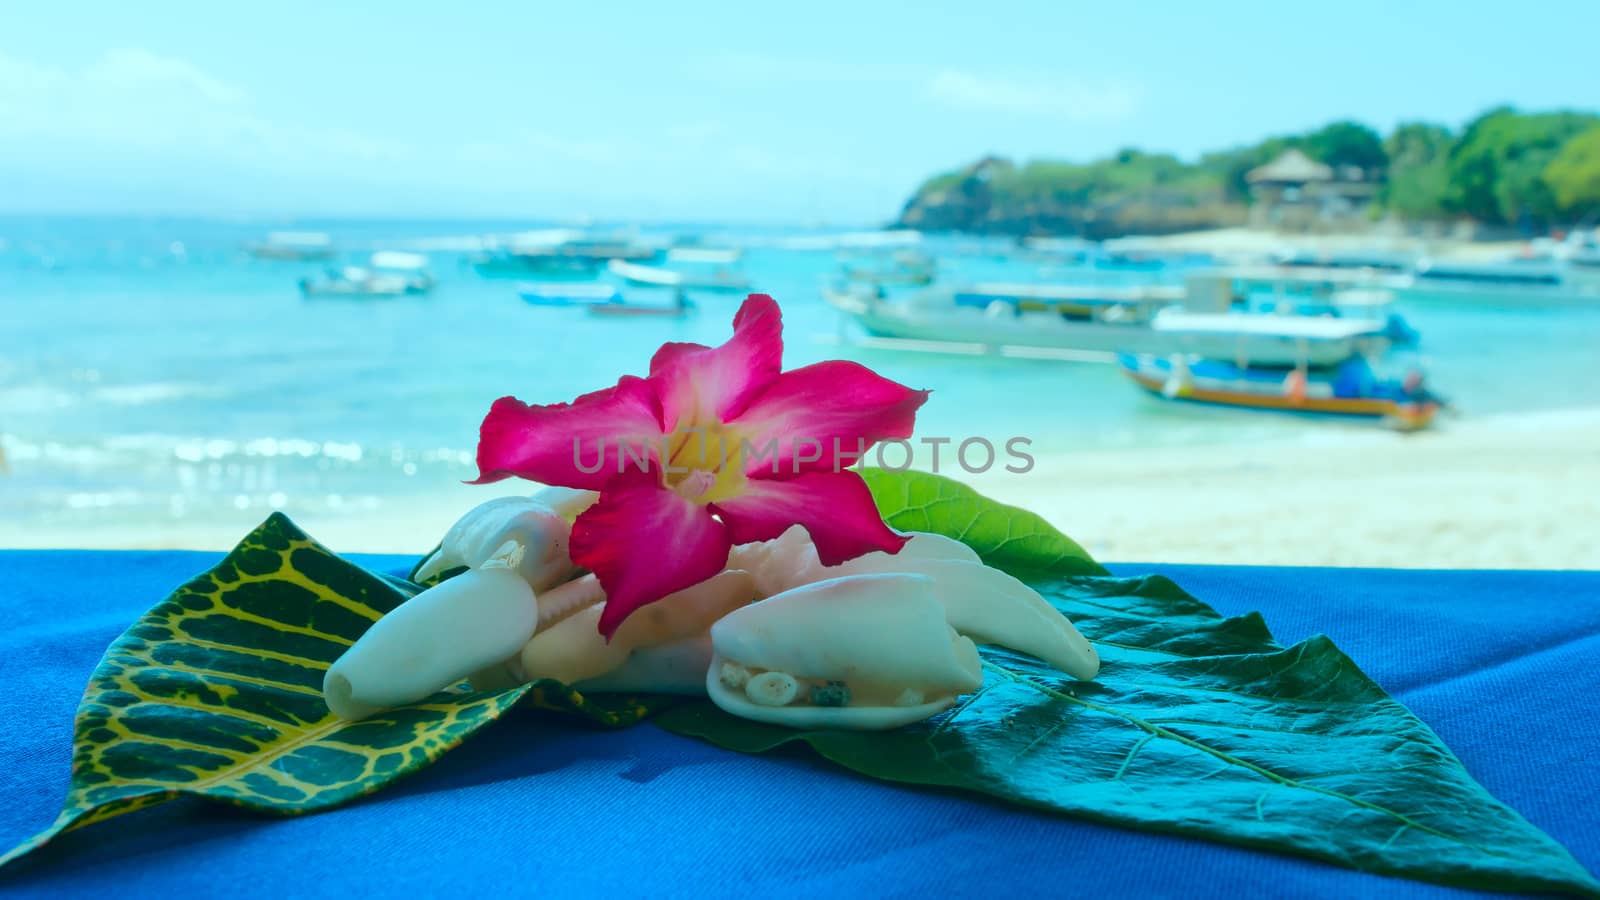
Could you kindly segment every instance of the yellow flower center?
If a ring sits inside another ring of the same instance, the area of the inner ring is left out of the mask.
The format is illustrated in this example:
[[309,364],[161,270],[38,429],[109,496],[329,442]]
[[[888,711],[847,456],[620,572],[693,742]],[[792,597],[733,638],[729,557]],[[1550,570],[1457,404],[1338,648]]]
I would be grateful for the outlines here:
[[667,463],[664,469],[665,486],[698,503],[707,504],[730,498],[742,492],[746,482],[742,461],[742,444],[744,436],[719,421],[680,427],[669,436],[667,443]]

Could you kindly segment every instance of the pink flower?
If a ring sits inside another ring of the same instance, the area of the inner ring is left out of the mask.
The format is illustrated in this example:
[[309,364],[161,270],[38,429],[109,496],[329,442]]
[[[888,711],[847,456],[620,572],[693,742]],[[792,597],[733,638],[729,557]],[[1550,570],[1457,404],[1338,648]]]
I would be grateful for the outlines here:
[[873,442],[911,435],[916,412],[929,394],[894,383],[851,361],[829,361],[782,373],[782,314],[771,296],[751,294],[734,317],[732,338],[717,348],[681,342],[662,345],[651,361],[648,378],[625,376],[614,387],[581,396],[571,403],[534,407],[507,396],[496,401],[482,424],[477,458],[481,484],[515,476],[554,485],[600,490],[599,501],[575,520],[571,546],[572,560],[596,574],[608,598],[599,627],[607,637],[636,609],[705,580],[724,568],[732,544],[775,538],[795,523],[806,527],[824,565],[834,565],[873,550],[896,553],[908,539],[885,526],[861,477],[847,470]]

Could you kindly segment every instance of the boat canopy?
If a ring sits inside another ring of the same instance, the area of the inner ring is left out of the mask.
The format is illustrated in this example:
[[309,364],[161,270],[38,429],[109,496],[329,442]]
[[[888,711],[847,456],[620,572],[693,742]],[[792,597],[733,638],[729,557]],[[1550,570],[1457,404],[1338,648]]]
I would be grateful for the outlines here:
[[268,234],[267,243],[271,245],[309,249],[330,247],[332,242],[329,234],[318,232],[305,232],[275,231]]
[[1157,332],[1175,334],[1273,336],[1311,341],[1343,341],[1383,331],[1386,322],[1375,319],[1317,317],[1286,315],[1233,313],[1204,314],[1165,310],[1153,319],[1151,326]]
[[427,257],[421,254],[397,251],[379,251],[371,255],[370,266],[376,269],[405,270],[413,271],[425,269],[428,262]]

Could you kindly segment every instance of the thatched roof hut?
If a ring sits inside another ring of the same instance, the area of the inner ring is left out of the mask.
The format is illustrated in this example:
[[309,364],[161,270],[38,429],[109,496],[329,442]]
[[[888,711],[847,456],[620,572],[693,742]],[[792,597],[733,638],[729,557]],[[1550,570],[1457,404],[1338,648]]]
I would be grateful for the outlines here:
[[1312,159],[1299,149],[1292,148],[1285,151],[1272,161],[1249,171],[1245,177],[1251,185],[1302,185],[1314,182],[1325,182],[1333,180],[1334,172],[1330,167]]

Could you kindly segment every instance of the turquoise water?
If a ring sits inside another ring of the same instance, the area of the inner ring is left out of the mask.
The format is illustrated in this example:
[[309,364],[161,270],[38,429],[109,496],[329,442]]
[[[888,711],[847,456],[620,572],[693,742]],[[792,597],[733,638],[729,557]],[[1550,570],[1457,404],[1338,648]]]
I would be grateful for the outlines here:
[[[244,510],[371,509],[386,498],[470,478],[477,425],[494,398],[510,393],[530,402],[557,402],[643,370],[656,345],[669,340],[717,343],[726,337],[739,298],[698,295],[698,313],[683,321],[595,320],[579,310],[532,308],[517,299],[514,281],[480,279],[461,259],[473,236],[529,227],[508,222],[296,222],[292,227],[329,231],[353,259],[377,246],[426,250],[440,285],[430,297],[377,301],[303,300],[295,282],[322,264],[251,260],[241,247],[285,223],[160,220],[0,219],[0,433],[11,471],[0,479],[0,522],[47,527],[168,520],[203,521]],[[749,245],[744,265],[756,286],[784,304],[788,366],[840,357],[856,359],[899,381],[935,391],[918,424],[922,436],[1031,438],[1036,456],[1097,449],[1293,439],[1366,426],[1170,404],[1144,396],[1107,366],[863,349],[839,343],[840,322],[820,298],[820,284],[840,266],[834,251],[785,249],[780,242],[810,232],[702,227],[688,228],[709,242]],[[1590,405],[1600,346],[1600,303],[1551,302],[1532,296],[1412,295],[1402,298],[1401,310],[1424,335],[1423,357],[1434,384],[1469,416]],[[940,253],[942,277],[1138,281],[1173,277],[1173,273],[1076,271],[1003,258],[988,244],[931,241],[923,248]]]

